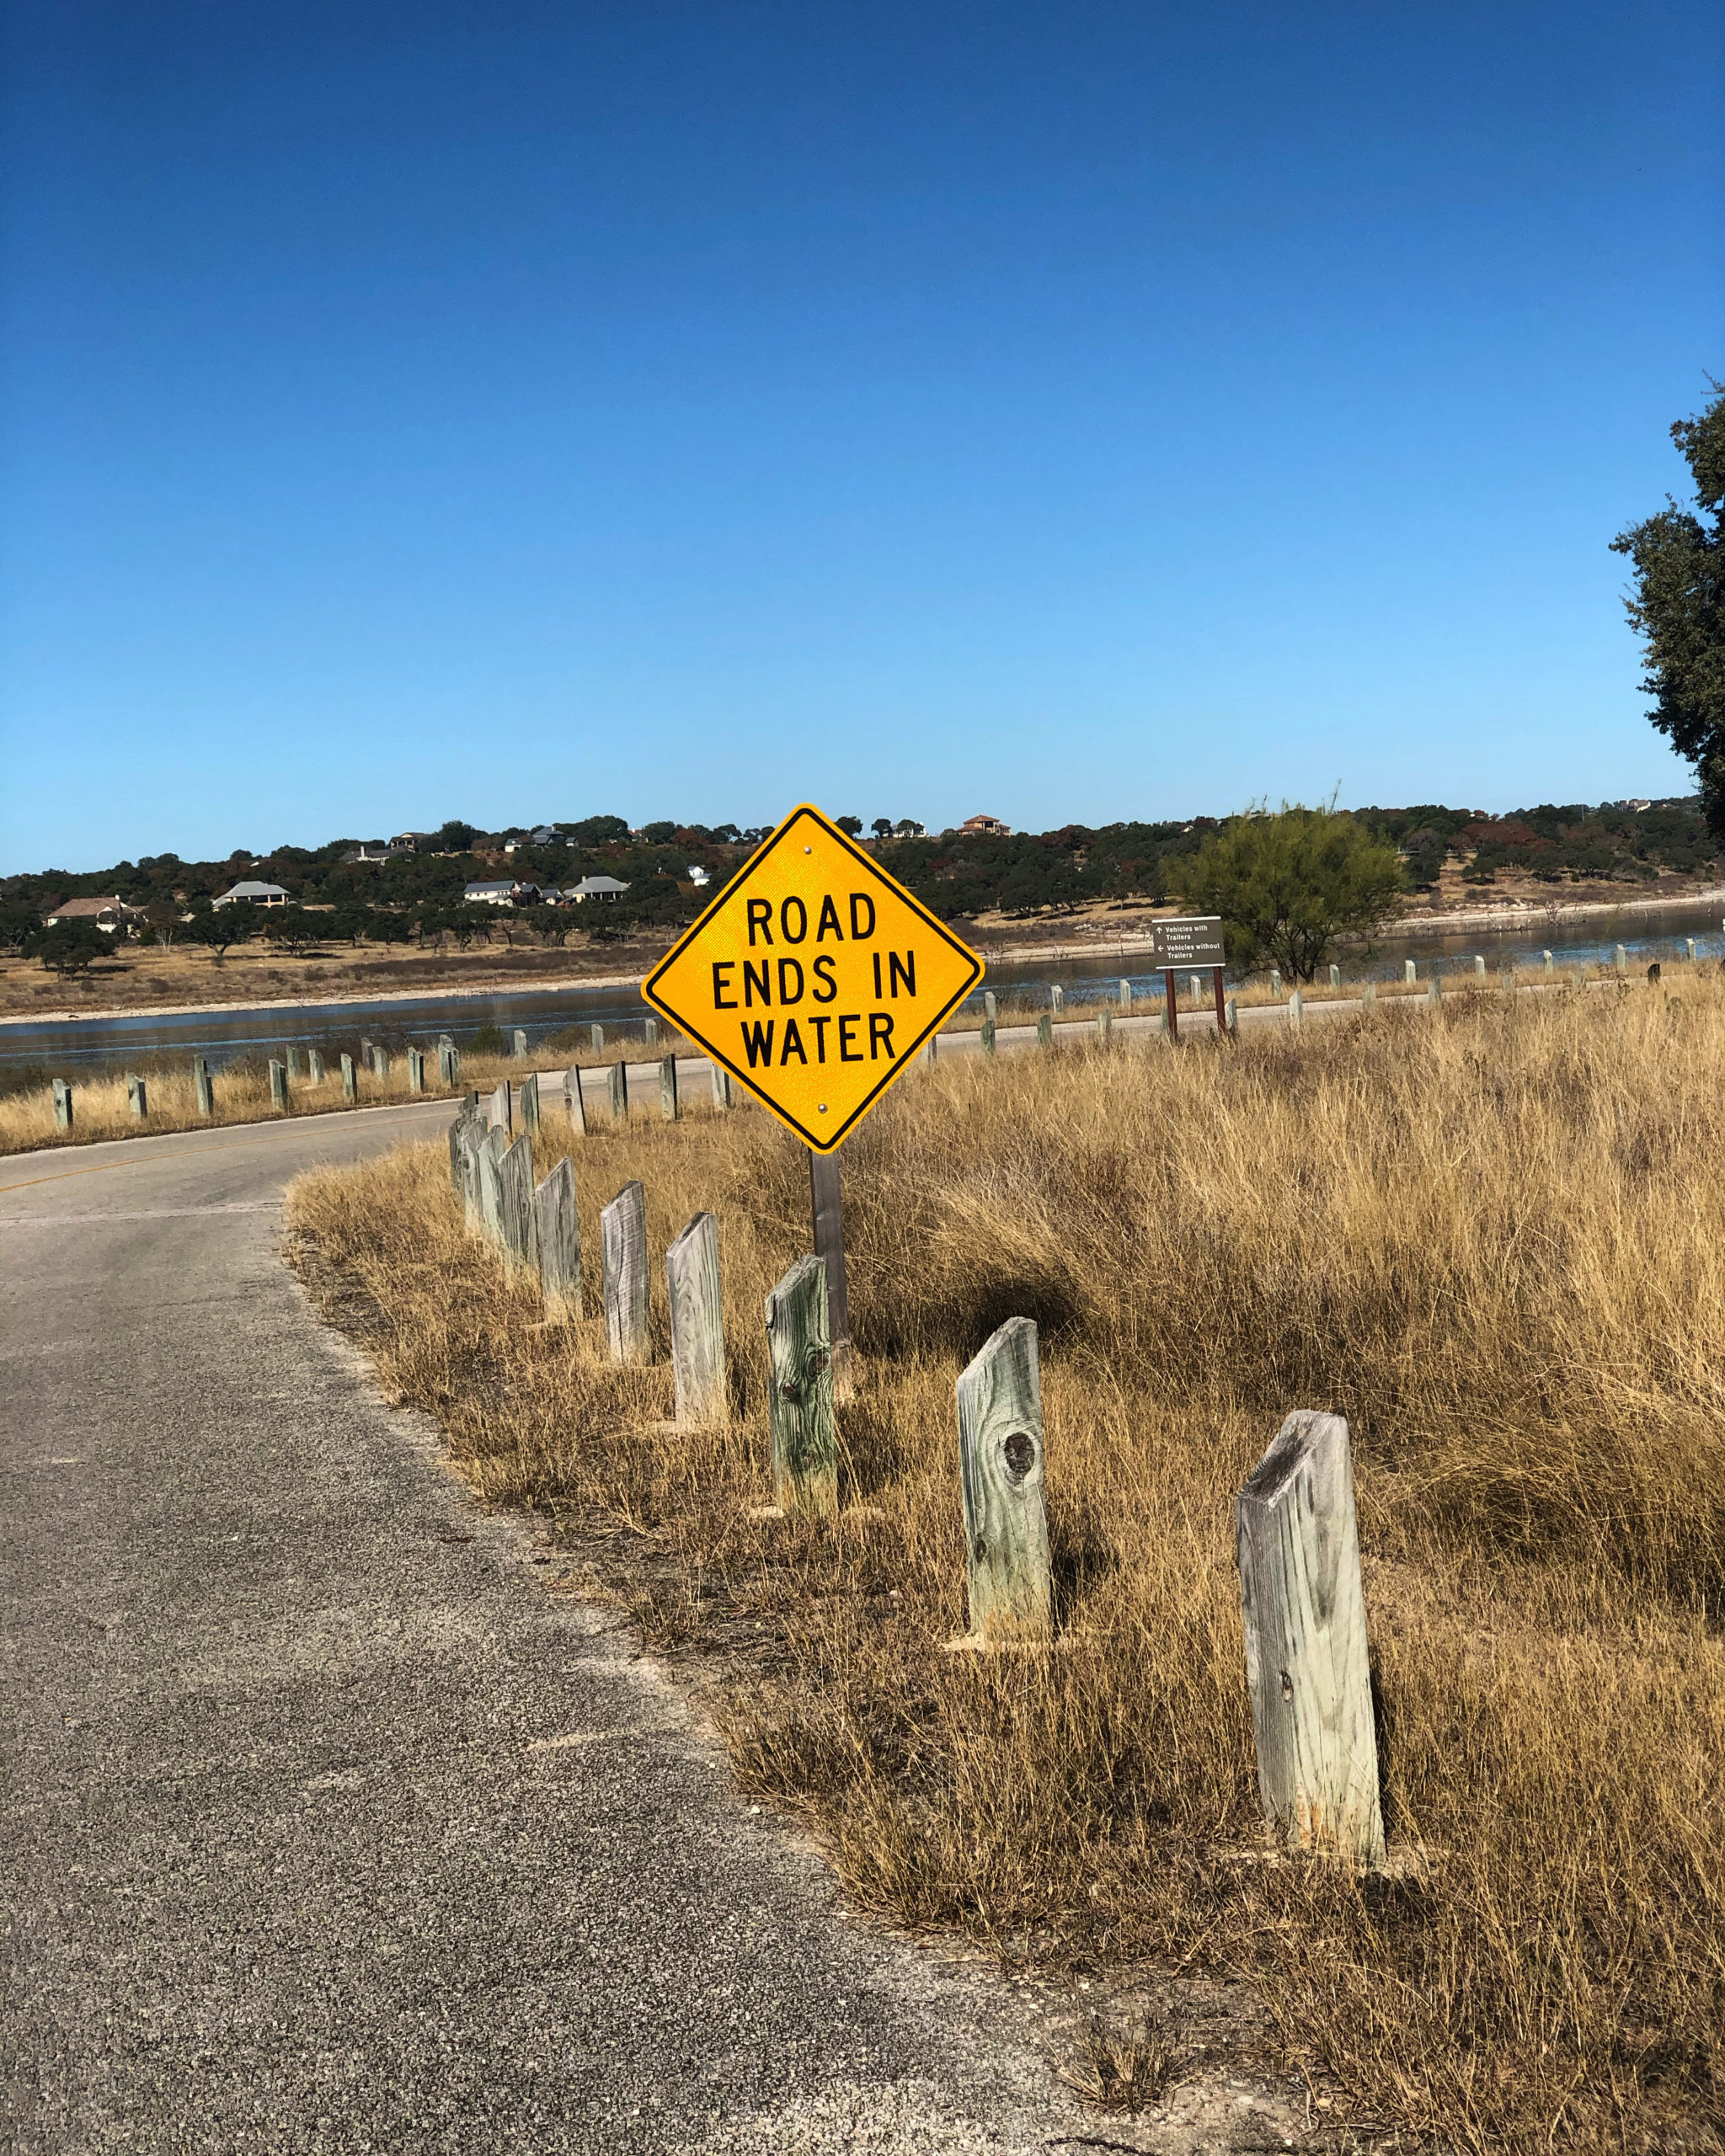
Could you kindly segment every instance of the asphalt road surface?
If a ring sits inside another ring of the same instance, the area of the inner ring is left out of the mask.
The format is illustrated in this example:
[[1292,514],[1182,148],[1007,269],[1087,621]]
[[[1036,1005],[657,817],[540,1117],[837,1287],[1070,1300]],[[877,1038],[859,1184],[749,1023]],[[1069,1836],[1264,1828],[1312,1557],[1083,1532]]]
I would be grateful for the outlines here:
[[447,1121],[446,1104],[229,1129],[12,1158],[0,1166],[4,1432],[4,2147],[19,2152],[326,2151],[953,2151],[1139,2146],[1140,2132],[1081,2111],[1053,2079],[1028,1994],[846,1920],[820,1864],[735,1794],[711,1744],[612,1618],[547,1592],[519,1525],[477,1515],[416,1417],[387,1410],[350,1348],[317,1323],[279,1255],[282,1187],[304,1165],[354,1158]]

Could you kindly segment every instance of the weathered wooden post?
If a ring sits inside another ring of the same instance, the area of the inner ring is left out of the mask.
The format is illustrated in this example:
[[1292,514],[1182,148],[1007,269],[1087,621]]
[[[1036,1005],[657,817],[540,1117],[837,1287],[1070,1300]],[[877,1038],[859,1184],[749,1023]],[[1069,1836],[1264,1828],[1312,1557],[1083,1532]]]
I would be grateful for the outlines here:
[[837,1512],[837,1453],[825,1267],[820,1257],[810,1256],[794,1262],[766,1299],[766,1319],[771,1368],[769,1401],[772,1465],[777,1501],[783,1511]]
[[426,1089],[426,1065],[425,1054],[416,1047],[410,1045],[407,1052],[407,1058],[409,1089],[413,1093],[424,1093]]
[[286,1064],[272,1058],[268,1065],[270,1099],[272,1108],[286,1110],[289,1104],[289,1098]]
[[1693,963],[1696,960],[1697,943],[1696,938],[1686,938],[1685,942],[1685,955],[1688,961]]
[[192,1068],[197,1111],[207,1118],[214,1115],[213,1083],[207,1058],[199,1056],[193,1059]]
[[525,1131],[506,1150],[499,1166],[500,1241],[510,1271],[537,1270],[538,1260],[531,1137]]
[[1235,1512],[1247,1667],[1263,1810],[1290,1849],[1330,1849],[1366,1865],[1381,1864],[1385,1849],[1348,1434],[1345,1420],[1333,1414],[1301,1410],[1289,1416],[1236,1500]]
[[992,1057],[996,1052],[996,1022],[991,1017],[985,1017],[980,1028],[979,1038],[981,1052]]
[[344,1052],[340,1057],[340,1068],[344,1099],[350,1103],[356,1102],[358,1097],[357,1074],[354,1058]]
[[1288,1017],[1290,1028],[1297,1031],[1301,1027],[1303,1022],[1303,991],[1296,986],[1290,994],[1288,1006]]
[[1362,991],[1362,1005],[1365,1009],[1375,1009],[1377,1001],[1377,985],[1375,982],[1368,980],[1364,985]]
[[524,1134],[531,1137],[537,1134],[540,1128],[540,1103],[538,1075],[531,1072],[521,1082],[520,1091],[521,1125]]
[[1330,985],[1332,990],[1339,990],[1342,985],[1342,972],[1338,964],[1331,963],[1328,969]]
[[665,1119],[676,1119],[679,1115],[678,1086],[676,1056],[672,1054],[662,1059],[659,1067],[659,1082],[661,1113]]
[[1544,949],[1541,953],[1544,970],[1548,978],[1554,976],[1555,971],[1555,962],[1554,954],[1550,949]]
[[470,1234],[485,1230],[482,1199],[484,1171],[482,1157],[489,1150],[489,1130],[482,1114],[475,1109],[459,1127],[464,1226]]
[[69,1082],[57,1077],[51,1081],[56,1123],[57,1128],[68,1131],[72,1129],[74,1118],[72,1089]]
[[1051,1011],[1057,1021],[1063,1012],[1065,998],[1063,987],[1057,983],[1050,986],[1049,991]]
[[997,997],[993,990],[985,990],[983,999],[984,1019],[991,1023],[997,1023]]
[[478,1210],[481,1231],[489,1241],[500,1246],[503,1241],[503,1201],[501,1181],[502,1161],[510,1143],[507,1133],[493,1124],[487,1129],[483,1141],[476,1150]]
[[1662,964],[1655,960],[1646,968],[1646,978],[1649,985],[1655,985],[1659,984],[1662,979]]
[[528,1051],[527,1034],[524,1029],[517,1027],[512,1033],[512,1055],[518,1059],[526,1059]]
[[387,1082],[391,1070],[391,1059],[387,1051],[382,1043],[375,1043],[372,1051],[372,1068],[375,1075],[380,1081]]
[[1614,963],[1616,972],[1621,975],[1626,974],[1628,965],[1628,955],[1626,947],[1620,942],[1615,946]]
[[1037,1024],[1037,1041],[1039,1048],[1044,1049],[1051,1049],[1053,1046],[1053,1022],[1049,1013],[1044,1012],[1039,1015]]
[[716,1217],[705,1210],[695,1215],[667,1251],[666,1270],[677,1423],[683,1427],[707,1427],[728,1422],[722,1297]]
[[645,1044],[649,1048],[657,1046],[659,1040],[659,1027],[657,1017],[650,1015],[644,1021],[644,1040]]
[[628,1113],[628,1097],[627,1064],[621,1059],[610,1067],[608,1077],[610,1112],[613,1119],[626,1119]]
[[1279,969],[1273,968],[1269,972],[1270,988],[1273,996],[1279,997],[1282,988],[1282,980]]
[[1130,1011],[1133,1003],[1133,990],[1130,979],[1121,979],[1118,985],[1119,1003],[1122,1011]]
[[285,1049],[284,1059],[290,1081],[300,1075],[300,1050],[296,1046],[291,1044]]
[[733,1106],[733,1091],[730,1073],[720,1064],[715,1061],[711,1064],[712,1099],[714,1110],[728,1110]]
[[812,1230],[815,1256],[822,1261],[834,1394],[838,1401],[849,1401],[854,1390],[839,1157],[836,1151],[820,1155],[811,1149],[809,1155]]
[[513,1102],[510,1085],[506,1076],[494,1090],[490,1098],[489,1119],[492,1127],[511,1134],[513,1131]]
[[587,1129],[584,1096],[582,1091],[580,1066],[574,1064],[565,1071],[563,1090],[566,1115],[573,1130],[585,1136]]
[[1100,1046],[1106,1048],[1111,1044],[1113,1012],[1105,1009],[1099,1014],[1097,1022],[1097,1035]]
[[440,1084],[446,1087],[454,1087],[459,1081],[459,1054],[452,1041],[446,1036],[440,1039],[437,1049]]
[[533,1193],[538,1265],[542,1294],[548,1312],[578,1318],[582,1313],[582,1269],[579,1232],[572,1162],[564,1155]]
[[451,1121],[447,1134],[451,1189],[459,1196],[464,1193],[467,1180],[463,1148],[464,1134],[473,1118],[464,1107]]
[[601,1213],[603,1303],[611,1361],[622,1364],[646,1364],[650,1358],[649,1299],[644,1187],[640,1181],[631,1181]]
[[1165,968],[1163,971],[1164,995],[1158,1033],[1175,1045],[1178,1045],[1178,1020],[1177,974],[1174,968]]
[[1427,1001],[1432,1011],[1435,1012],[1441,1001],[1441,985],[1440,977],[1434,972],[1428,985]]
[[971,1642],[979,1646],[1008,1641],[1047,1642],[1052,1636],[1050,1566],[1044,1500],[1044,1448],[1037,1328],[1033,1320],[1011,1318],[992,1335],[957,1381],[957,1398]]
[[126,1077],[130,1112],[134,1119],[142,1121],[147,1119],[148,1112],[147,1081],[139,1074],[127,1073]]
[[369,1067],[371,1062],[374,1044],[369,1037],[361,1036],[359,1043],[360,1060]]
[[590,1025],[590,1043],[591,1049],[595,1052],[602,1051],[605,1044],[604,1029],[602,1024],[595,1022]]
[[1474,960],[1474,973],[1477,979],[1482,980],[1487,977],[1487,962],[1483,954],[1476,954]]
[[1413,985],[1417,979],[1417,966],[1414,959],[1409,958],[1404,961],[1404,982],[1408,985]]
[[1231,997],[1226,1000],[1223,1017],[1223,1028],[1228,1037],[1237,1038],[1239,1024],[1237,1002],[1236,999]]
[[324,1055],[320,1049],[314,1048],[307,1051],[307,1072],[309,1082],[314,1085],[320,1085],[325,1081],[326,1070]]

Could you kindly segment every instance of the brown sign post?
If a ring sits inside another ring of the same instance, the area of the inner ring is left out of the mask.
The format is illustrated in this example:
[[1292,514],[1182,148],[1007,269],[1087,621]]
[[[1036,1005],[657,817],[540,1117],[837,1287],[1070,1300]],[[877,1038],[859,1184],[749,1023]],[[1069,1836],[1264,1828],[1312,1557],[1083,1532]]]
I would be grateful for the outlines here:
[[1152,926],[1152,958],[1163,974],[1168,1034],[1171,1043],[1178,1043],[1177,973],[1183,969],[1210,968],[1212,976],[1218,1034],[1226,1037],[1225,974],[1226,955],[1223,926],[1220,917],[1202,916],[1157,920]]

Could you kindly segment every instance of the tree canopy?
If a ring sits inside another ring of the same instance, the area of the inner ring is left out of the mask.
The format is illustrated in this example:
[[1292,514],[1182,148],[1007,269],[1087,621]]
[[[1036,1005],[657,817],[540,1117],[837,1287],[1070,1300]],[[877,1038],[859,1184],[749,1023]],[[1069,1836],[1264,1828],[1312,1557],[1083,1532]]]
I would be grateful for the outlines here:
[[1397,850],[1345,813],[1284,803],[1277,814],[1258,809],[1235,818],[1205,839],[1196,852],[1170,862],[1169,878],[1194,910],[1223,918],[1230,963],[1242,971],[1271,964],[1300,982],[1312,980],[1341,935],[1372,930],[1390,914],[1404,883]]
[[1632,624],[1642,638],[1647,666],[1642,688],[1655,700],[1650,720],[1696,767],[1705,818],[1715,839],[1725,843],[1725,388],[1714,383],[1715,396],[1698,416],[1673,424],[1671,436],[1690,468],[1696,506],[1685,509],[1668,497],[1666,509],[1620,533],[1610,544],[1632,561],[1634,582],[1625,605]]

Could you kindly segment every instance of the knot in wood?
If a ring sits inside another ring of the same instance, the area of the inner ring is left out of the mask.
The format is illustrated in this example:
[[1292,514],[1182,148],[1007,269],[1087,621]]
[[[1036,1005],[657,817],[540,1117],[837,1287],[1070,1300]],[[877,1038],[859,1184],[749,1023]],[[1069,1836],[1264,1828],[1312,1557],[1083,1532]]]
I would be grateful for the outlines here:
[[1035,1464],[1036,1449],[1034,1439],[1025,1431],[1014,1431],[1005,1440],[1003,1447],[1004,1460],[1009,1480],[1016,1486],[1023,1484]]

